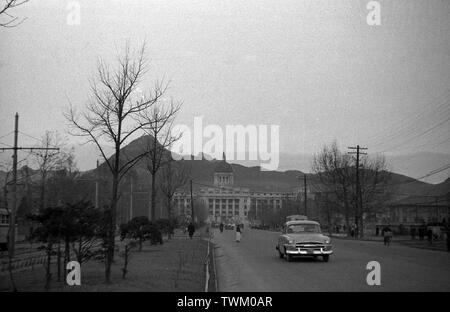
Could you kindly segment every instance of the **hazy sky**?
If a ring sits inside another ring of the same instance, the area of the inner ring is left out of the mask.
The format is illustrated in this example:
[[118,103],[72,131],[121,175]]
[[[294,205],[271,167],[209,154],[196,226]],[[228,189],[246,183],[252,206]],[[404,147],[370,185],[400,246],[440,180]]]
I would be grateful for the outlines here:
[[[27,4],[15,10],[14,14],[28,18],[20,27],[0,30],[0,137],[13,130],[14,113],[19,112],[21,120],[20,131],[40,138],[46,130],[66,131],[67,125],[62,113],[69,100],[76,106],[84,106],[89,94],[88,79],[93,77],[98,55],[108,59],[120,51],[128,38],[135,46],[147,40],[151,67],[147,82],[163,77],[171,80],[170,95],[185,103],[177,121],[191,126],[194,116],[204,116],[204,124],[235,125],[280,124],[280,150],[284,153],[315,153],[321,145],[336,140],[343,147],[359,144],[368,147],[370,152],[409,153],[421,150],[450,153],[450,0],[427,0],[381,1],[381,26],[369,26],[366,21],[368,1],[344,0],[317,1],[249,0],[242,1],[224,0],[172,0],[158,1],[146,0],[96,1],[32,0]],[[81,24],[67,25],[68,5],[71,1],[81,4]],[[31,138],[21,136],[22,144],[36,144]],[[7,136],[0,141],[12,145],[12,136]],[[85,159],[79,167],[88,166]]]

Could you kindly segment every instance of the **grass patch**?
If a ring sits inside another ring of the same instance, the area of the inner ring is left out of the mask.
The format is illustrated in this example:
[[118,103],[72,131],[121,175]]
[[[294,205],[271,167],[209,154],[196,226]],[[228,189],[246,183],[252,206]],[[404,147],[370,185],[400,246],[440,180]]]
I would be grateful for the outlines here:
[[[131,292],[135,291],[162,292],[199,292],[204,291],[205,283],[205,259],[207,252],[207,241],[200,238],[190,239],[181,238],[165,241],[163,245],[152,246],[145,243],[142,251],[133,250],[130,256],[127,278],[122,280],[121,269],[123,265],[123,260],[116,252],[115,261],[112,267],[112,284],[104,284],[104,263],[93,260],[82,264],[81,271],[81,286],[67,286],[65,280],[65,274],[61,277],[61,281],[57,282],[57,271],[56,264],[52,264],[53,279],[50,291],[74,291],[101,292],[120,291]],[[44,291],[45,273],[43,266],[38,266],[33,269],[14,273],[15,279],[19,291]],[[9,286],[9,279],[6,275],[0,278],[0,290],[7,290]]]

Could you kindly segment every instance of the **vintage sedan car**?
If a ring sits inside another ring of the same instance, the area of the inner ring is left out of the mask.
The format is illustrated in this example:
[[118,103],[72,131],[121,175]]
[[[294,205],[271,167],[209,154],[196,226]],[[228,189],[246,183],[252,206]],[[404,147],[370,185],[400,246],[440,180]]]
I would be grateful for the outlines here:
[[286,222],[283,227],[282,234],[279,236],[276,248],[278,251],[280,258],[284,258],[288,261],[291,261],[293,257],[304,256],[311,256],[315,258],[321,256],[324,262],[328,262],[330,256],[333,252],[330,238],[321,233],[320,224],[317,222],[309,220],[297,220]]

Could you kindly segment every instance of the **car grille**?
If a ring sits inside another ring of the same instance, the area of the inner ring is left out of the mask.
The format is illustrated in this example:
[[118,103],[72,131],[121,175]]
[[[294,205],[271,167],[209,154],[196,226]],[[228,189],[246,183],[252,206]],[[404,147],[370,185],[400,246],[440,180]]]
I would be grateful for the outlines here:
[[296,248],[298,248],[310,250],[315,250],[319,251],[323,248],[325,248],[325,245],[321,243],[313,242],[301,242],[303,243],[298,243],[296,244]]

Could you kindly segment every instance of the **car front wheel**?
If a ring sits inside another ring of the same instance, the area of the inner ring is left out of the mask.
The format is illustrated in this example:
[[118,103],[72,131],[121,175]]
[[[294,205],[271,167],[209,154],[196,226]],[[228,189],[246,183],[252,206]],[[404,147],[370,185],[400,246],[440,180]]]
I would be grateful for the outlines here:
[[284,255],[281,251],[278,245],[277,246],[276,248],[279,254],[279,258],[284,258]]
[[323,255],[323,260],[324,262],[328,262],[329,260],[329,255]]
[[286,252],[286,248],[285,251],[284,249],[285,253],[284,255],[287,262],[291,262],[292,260],[292,256]]

